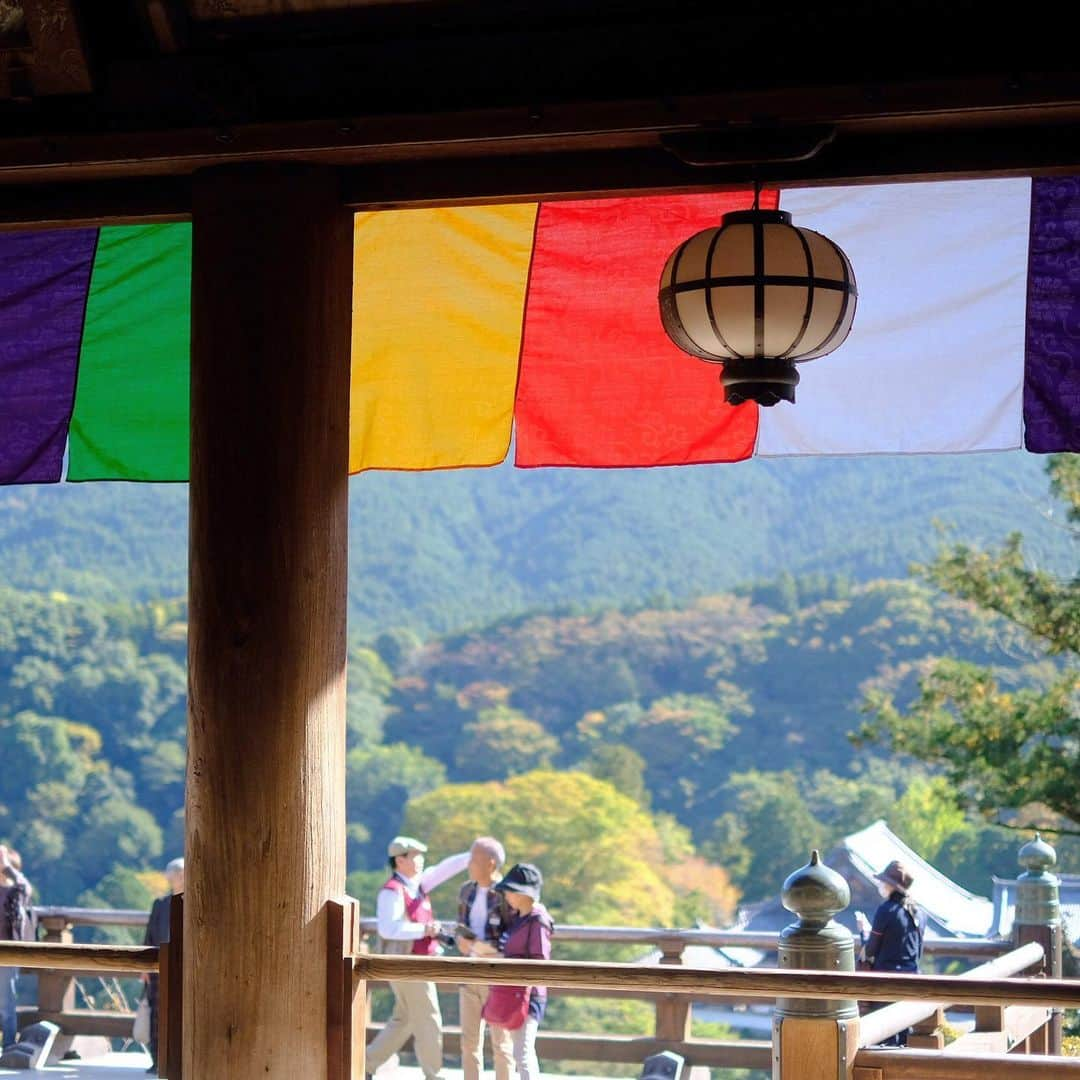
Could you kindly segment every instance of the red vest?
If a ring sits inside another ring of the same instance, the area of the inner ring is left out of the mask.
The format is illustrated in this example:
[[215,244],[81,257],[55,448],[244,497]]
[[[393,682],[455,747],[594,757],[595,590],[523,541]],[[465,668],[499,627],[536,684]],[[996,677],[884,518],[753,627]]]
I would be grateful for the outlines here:
[[[404,901],[406,916],[409,921],[425,925],[434,921],[434,913],[429,897],[421,887],[415,897],[410,897],[402,881],[396,877],[392,877],[385,883],[384,888],[400,893]],[[439,948],[438,940],[433,937],[422,937],[412,943],[411,954],[427,956],[437,955]]]

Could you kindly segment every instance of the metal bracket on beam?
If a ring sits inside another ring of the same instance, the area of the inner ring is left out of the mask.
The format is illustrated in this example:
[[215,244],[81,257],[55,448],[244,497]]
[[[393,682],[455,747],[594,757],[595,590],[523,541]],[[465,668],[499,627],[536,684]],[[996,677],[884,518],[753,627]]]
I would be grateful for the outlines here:
[[661,144],[682,163],[694,166],[717,166],[800,162],[812,159],[836,137],[836,128],[826,125],[817,125],[812,127],[789,128],[736,127],[725,129],[667,133],[661,136]]

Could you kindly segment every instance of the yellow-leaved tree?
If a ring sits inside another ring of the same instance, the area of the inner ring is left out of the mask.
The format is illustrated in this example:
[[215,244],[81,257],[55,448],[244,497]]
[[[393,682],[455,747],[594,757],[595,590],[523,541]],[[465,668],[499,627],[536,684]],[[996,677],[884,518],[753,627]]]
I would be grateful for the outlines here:
[[406,832],[423,837],[431,848],[430,862],[466,847],[479,835],[494,835],[506,846],[508,862],[531,862],[540,867],[545,879],[544,898],[558,922],[604,925],[671,926],[684,896],[707,885],[709,914],[722,917],[731,916],[737,896],[726,875],[719,867],[704,877],[699,870],[684,830],[665,819],[659,820],[610,783],[583,773],[537,770],[499,782],[446,785],[409,802],[405,822]]
[[[609,782],[584,773],[535,770],[498,782],[446,785],[410,801],[405,816],[405,832],[423,838],[430,848],[429,864],[450,853],[466,849],[477,836],[494,835],[506,846],[508,862],[534,862],[544,875],[543,897],[557,923],[669,927],[692,916],[725,922],[733,915],[738,893],[721,867],[709,866],[694,853],[687,830],[665,814],[654,816]],[[569,998],[555,996],[547,1022],[553,1029],[646,1034],[652,1029],[653,1009],[643,1002]],[[569,946],[555,934],[555,957],[632,960],[648,950],[641,947]],[[448,898],[437,893],[434,897],[439,915],[446,915]]]

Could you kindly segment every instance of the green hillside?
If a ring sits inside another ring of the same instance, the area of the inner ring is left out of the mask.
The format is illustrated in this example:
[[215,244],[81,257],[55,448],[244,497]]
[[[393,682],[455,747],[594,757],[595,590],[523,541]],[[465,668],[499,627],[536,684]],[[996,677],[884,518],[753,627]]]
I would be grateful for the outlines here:
[[[537,810],[558,784],[567,881],[564,911],[597,917],[596,900],[569,870],[597,838],[598,813],[616,830],[602,843],[619,849],[618,830],[633,817],[641,851],[653,850],[679,884],[652,917],[717,919],[730,916],[736,889],[749,899],[770,894],[806,853],[885,815],[914,846],[974,888],[984,888],[990,871],[1009,872],[1014,860],[1014,837],[963,818],[939,778],[851,745],[865,690],[879,685],[909,698],[924,659],[940,652],[994,665],[1015,685],[1038,679],[1045,659],[1001,623],[910,581],[877,581],[853,587],[842,580],[786,579],[677,606],[598,609],[586,614],[535,613],[420,643],[392,632],[355,644],[350,654],[347,757],[348,859],[355,895],[369,896],[384,863],[386,837],[412,826],[448,845],[467,841],[468,830],[497,831],[528,856],[552,821]],[[184,604],[106,604],[64,595],[0,589],[0,839],[20,848],[46,901],[140,905],[150,897],[142,874],[181,849],[185,744]],[[618,921],[621,901],[607,897],[602,917]]]
[[[350,595],[353,629],[365,635],[395,624],[434,634],[536,607],[632,603],[663,596],[678,600],[728,589],[743,581],[820,572],[859,581],[904,575],[910,561],[927,556],[937,545],[933,519],[959,523],[958,536],[992,543],[1016,528],[1025,531],[1030,551],[1043,563],[1064,564],[1068,538],[1052,519],[1041,459],[1019,453],[972,456],[754,461],[736,465],[621,471],[492,469],[430,474],[368,474],[352,479]],[[93,484],[0,489],[0,583],[19,588],[56,589],[108,601],[182,595],[186,568],[186,486]]]

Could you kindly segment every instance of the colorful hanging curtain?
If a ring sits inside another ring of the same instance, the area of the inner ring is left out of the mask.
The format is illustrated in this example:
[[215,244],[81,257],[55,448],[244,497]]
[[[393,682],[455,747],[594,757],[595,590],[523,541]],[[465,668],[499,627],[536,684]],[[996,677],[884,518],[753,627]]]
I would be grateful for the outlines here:
[[[837,353],[802,366],[795,406],[725,405],[716,367],[682,354],[662,333],[655,295],[666,256],[681,240],[751,202],[750,192],[370,213],[356,215],[350,468],[412,470],[492,465],[504,459],[514,430],[518,466],[630,467],[742,460],[751,456],[960,452],[1018,448],[1041,452],[1080,451],[1080,213],[1080,177],[882,185],[764,193],[764,201],[837,241],[855,266],[860,295],[854,330]],[[190,225],[154,225],[0,234],[0,483],[56,482],[61,479],[185,480],[187,475]]]

